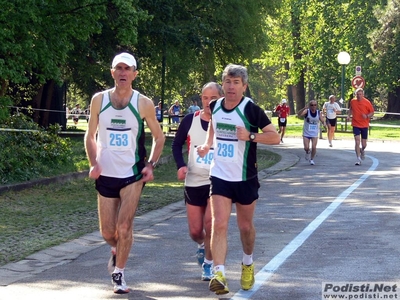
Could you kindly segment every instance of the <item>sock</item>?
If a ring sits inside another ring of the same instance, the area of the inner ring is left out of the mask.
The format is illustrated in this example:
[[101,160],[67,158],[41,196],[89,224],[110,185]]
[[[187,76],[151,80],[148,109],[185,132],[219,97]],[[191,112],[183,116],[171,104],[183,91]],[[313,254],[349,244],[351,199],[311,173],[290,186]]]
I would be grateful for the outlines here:
[[253,262],[253,254],[248,255],[244,253],[243,252],[243,257],[242,261],[243,265],[247,265],[248,266],[252,264]]
[[202,244],[198,244],[198,249],[204,249],[205,248],[204,243],[204,241]]
[[225,272],[224,265],[216,265],[214,268],[214,273],[218,272],[218,271],[222,272],[222,275],[225,276]]
[[210,265],[213,264],[213,260],[209,260],[205,258],[204,260],[204,264],[205,263]]
[[117,267],[116,266],[113,272],[114,273],[121,273],[123,277],[124,275],[124,268],[121,269]]

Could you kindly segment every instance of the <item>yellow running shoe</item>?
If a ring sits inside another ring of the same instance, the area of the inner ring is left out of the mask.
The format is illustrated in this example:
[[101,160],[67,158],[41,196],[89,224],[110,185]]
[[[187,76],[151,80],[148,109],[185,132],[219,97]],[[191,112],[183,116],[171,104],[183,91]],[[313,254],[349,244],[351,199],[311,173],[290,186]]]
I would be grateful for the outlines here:
[[229,290],[225,276],[224,277],[221,271],[219,271],[215,273],[213,277],[210,281],[209,286],[210,291],[212,291],[216,293],[218,295],[226,294],[229,293]]
[[252,264],[248,266],[242,264],[241,284],[241,288],[244,290],[248,290],[252,288],[255,282],[254,271],[254,263],[252,263]]

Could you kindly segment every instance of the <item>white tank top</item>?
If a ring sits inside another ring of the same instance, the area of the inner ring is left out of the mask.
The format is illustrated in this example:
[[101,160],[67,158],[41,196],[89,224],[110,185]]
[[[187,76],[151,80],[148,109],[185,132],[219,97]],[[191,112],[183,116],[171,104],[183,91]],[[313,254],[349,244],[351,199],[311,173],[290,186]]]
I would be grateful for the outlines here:
[[316,115],[314,118],[311,114],[310,110],[308,109],[306,114],[304,118],[303,135],[305,137],[318,137],[319,132],[320,116],[320,111],[316,109]]
[[213,110],[212,121],[214,132],[214,158],[211,164],[211,175],[224,180],[237,181],[235,182],[246,180],[244,175],[246,167],[245,162],[247,161],[248,147],[247,142],[238,140],[236,132],[236,126],[241,126],[247,128],[250,126],[244,115],[244,109],[248,102],[253,100],[249,98],[245,97],[235,109],[229,111],[222,109],[222,98],[217,101]]
[[209,176],[210,174],[210,167],[214,152],[212,148],[205,157],[201,158],[197,153],[196,147],[203,144],[206,139],[206,134],[208,132],[204,130],[201,123],[201,111],[197,111],[193,114],[192,123],[188,132],[188,143],[189,148],[188,155],[188,171],[185,181],[185,186],[196,187],[210,184]]
[[333,103],[329,102],[325,102],[324,105],[325,110],[326,108],[326,115],[328,119],[335,119],[337,117],[336,114],[335,110],[340,110],[340,106],[335,102]]
[[102,103],[99,118],[97,144],[97,160],[100,164],[102,168],[101,175],[118,178],[125,178],[140,174],[144,164],[144,159],[146,155],[144,145],[144,125],[139,113],[138,104],[139,93],[134,90],[130,101],[126,107],[119,109],[113,107],[110,100],[110,89],[103,92]]

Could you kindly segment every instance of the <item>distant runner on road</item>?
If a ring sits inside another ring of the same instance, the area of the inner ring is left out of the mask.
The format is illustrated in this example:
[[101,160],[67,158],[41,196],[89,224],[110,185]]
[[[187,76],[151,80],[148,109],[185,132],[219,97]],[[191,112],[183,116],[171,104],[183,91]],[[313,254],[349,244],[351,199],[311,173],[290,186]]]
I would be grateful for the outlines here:
[[367,146],[368,132],[370,120],[374,114],[374,109],[372,105],[369,100],[364,97],[364,92],[362,88],[358,88],[355,92],[356,97],[351,100],[349,104],[348,116],[348,120],[351,118],[355,143],[355,152],[357,159],[355,165],[361,165],[361,161],[365,159],[365,149]]

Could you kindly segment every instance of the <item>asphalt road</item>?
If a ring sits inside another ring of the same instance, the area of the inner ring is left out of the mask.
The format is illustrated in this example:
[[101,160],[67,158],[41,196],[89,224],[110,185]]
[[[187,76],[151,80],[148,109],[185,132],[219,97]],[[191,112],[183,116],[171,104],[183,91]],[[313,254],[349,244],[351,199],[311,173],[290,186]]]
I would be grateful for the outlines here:
[[[269,148],[281,154],[289,163],[279,172],[261,179],[261,188],[255,219],[257,234],[255,254],[256,284],[252,290],[245,292],[240,290],[240,266],[242,254],[236,223],[235,212],[233,208],[230,225],[226,269],[230,293],[219,298],[208,290],[208,283],[200,280],[201,271],[195,259],[196,245],[189,239],[183,200],[162,211],[152,213],[137,220],[134,244],[126,271],[126,281],[133,291],[125,295],[114,295],[106,266],[109,256],[109,247],[103,243],[97,232],[62,248],[51,249],[52,259],[40,254],[23,261],[0,268],[0,299],[209,299],[250,299],[305,300],[322,299],[322,283],[350,283],[355,282],[388,283],[398,283],[400,289],[400,214],[399,199],[400,143],[376,141],[369,141],[366,156],[361,166],[355,166],[354,144],[352,140],[337,140],[330,149],[326,140],[320,140],[314,167],[304,160],[301,138],[284,139],[284,144]],[[371,296],[371,292],[363,294],[366,300]]]

